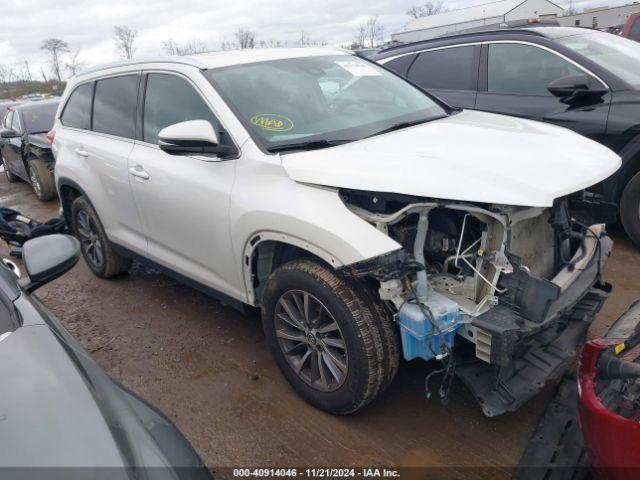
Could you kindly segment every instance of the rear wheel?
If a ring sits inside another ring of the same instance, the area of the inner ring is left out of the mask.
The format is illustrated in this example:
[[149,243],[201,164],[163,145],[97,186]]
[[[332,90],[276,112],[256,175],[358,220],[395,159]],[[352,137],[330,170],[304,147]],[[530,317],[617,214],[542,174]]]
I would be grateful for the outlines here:
[[373,307],[372,300],[363,290],[364,286],[353,279],[342,278],[332,271],[310,260],[295,260],[278,268],[268,280],[263,297],[262,318],[268,345],[281,371],[295,390],[306,400],[318,408],[335,414],[346,414],[358,410],[373,400],[389,383],[395,373],[398,359],[388,358],[399,353],[392,348],[387,348],[383,342],[388,339],[388,331],[380,329],[379,311]]
[[9,183],[14,183],[19,181],[19,177],[12,173],[9,168],[7,163],[4,159],[4,158],[0,156],[2,160],[2,165],[3,163],[5,175]]
[[81,196],[73,201],[71,212],[73,230],[81,245],[81,250],[86,262],[95,275],[102,278],[110,278],[126,271],[131,267],[131,261],[115,252],[107,238],[106,234],[97,214],[85,197]]
[[623,191],[620,202],[620,216],[622,224],[627,234],[636,245],[640,248],[640,173],[637,173],[627,184]]
[[47,201],[55,198],[56,194],[54,175],[49,169],[45,161],[38,159],[29,161],[29,175],[31,183],[35,193],[39,200],[43,201]]

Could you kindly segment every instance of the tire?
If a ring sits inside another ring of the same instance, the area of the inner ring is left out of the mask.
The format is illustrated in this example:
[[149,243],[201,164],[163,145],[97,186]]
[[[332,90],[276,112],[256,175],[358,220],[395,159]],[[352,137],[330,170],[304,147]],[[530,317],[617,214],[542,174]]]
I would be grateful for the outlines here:
[[627,234],[638,248],[640,245],[640,173],[637,173],[626,185],[621,196],[620,203],[620,214],[621,222]]
[[[338,276],[335,272],[309,260],[294,260],[276,269],[268,279],[263,296],[262,321],[267,343],[282,373],[297,393],[317,408],[335,414],[349,414],[367,405],[388,385],[395,374],[398,359],[389,357],[395,347],[385,347],[384,342],[389,336],[389,332],[381,327],[383,320],[375,316],[381,314],[371,295],[366,292],[364,284],[356,280]],[[311,312],[306,321],[302,313],[305,295]],[[324,307],[323,317],[318,317],[318,312]],[[315,323],[308,318],[322,318]],[[332,358],[338,358],[342,362],[333,362]]]
[[71,217],[73,232],[80,242],[83,256],[87,264],[94,274],[101,278],[110,278],[127,271],[131,265],[132,261],[116,253],[108,240],[103,227],[96,212],[86,197],[80,196],[74,200],[71,209]]
[[29,162],[29,175],[31,183],[35,193],[39,200],[44,201],[52,200],[57,195],[53,173],[49,169],[46,162],[40,159],[34,159]]
[[4,168],[5,175],[9,183],[15,183],[19,181],[19,177],[14,174],[10,171],[7,163],[5,162],[3,157],[1,157]]
[[383,354],[383,377],[378,395],[383,393],[389,386],[395,378],[399,367],[402,348],[399,333],[399,328],[392,319],[392,315],[379,298],[374,287],[363,282],[362,287],[362,295],[366,297],[373,315],[374,320],[382,338]]

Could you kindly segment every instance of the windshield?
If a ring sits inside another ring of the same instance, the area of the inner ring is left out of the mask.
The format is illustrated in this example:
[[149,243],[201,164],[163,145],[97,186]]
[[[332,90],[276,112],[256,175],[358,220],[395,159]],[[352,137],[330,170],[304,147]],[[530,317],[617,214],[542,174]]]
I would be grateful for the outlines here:
[[571,36],[557,39],[557,42],[584,56],[598,65],[614,74],[635,87],[640,87],[640,43],[608,33],[593,32],[588,34]]
[[358,140],[406,124],[420,123],[447,115],[445,109],[424,93],[399,77],[374,64],[350,55],[332,55],[286,59],[239,65],[206,71],[205,75],[224,97],[256,139],[268,150],[276,151],[279,147],[314,142],[319,146],[328,142],[337,143]]
[[58,107],[58,103],[49,103],[49,104],[30,107],[23,110],[23,115],[25,123],[25,129],[26,133],[42,133],[49,132],[53,126],[56,112]]

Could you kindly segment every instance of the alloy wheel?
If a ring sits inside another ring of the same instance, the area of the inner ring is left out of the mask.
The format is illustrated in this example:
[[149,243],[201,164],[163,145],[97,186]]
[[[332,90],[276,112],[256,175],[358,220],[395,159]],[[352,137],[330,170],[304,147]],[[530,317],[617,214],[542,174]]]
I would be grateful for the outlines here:
[[93,267],[97,269],[101,268],[104,262],[104,255],[103,246],[99,236],[94,222],[85,210],[80,210],[76,216],[76,229],[85,254],[86,259],[90,262]]
[[41,186],[39,182],[34,169],[30,167],[29,171],[29,175],[31,182],[33,188],[37,196],[40,197],[41,195]]
[[291,290],[284,293],[276,304],[274,324],[279,345],[293,371],[304,381],[315,389],[325,392],[334,391],[342,385],[347,377],[348,365],[346,344],[339,326],[327,308],[315,297],[309,293],[301,290]]

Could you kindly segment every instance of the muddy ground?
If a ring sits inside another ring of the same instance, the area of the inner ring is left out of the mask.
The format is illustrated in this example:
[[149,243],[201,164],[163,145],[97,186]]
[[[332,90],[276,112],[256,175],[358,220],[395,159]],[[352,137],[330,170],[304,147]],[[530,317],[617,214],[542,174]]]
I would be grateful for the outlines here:
[[[396,380],[384,395],[364,410],[347,417],[335,417],[311,408],[294,393],[277,369],[263,341],[260,322],[164,276],[137,266],[130,274],[111,281],[95,278],[82,260],[70,273],[39,290],[39,295],[109,374],[160,408],[175,422],[210,467],[339,466],[456,466],[447,473],[466,478],[509,478],[550,396],[549,390],[516,412],[493,419],[486,419],[470,394],[459,381],[455,382],[449,405],[442,406],[437,399],[426,400],[423,389],[424,375],[430,368],[420,360],[402,364]],[[602,333],[640,293],[640,251],[634,249],[624,234],[613,229],[614,251],[606,270],[607,279],[614,285],[613,293],[592,328],[591,335]],[[12,207],[43,221],[57,214],[58,202],[40,203],[25,183],[9,184],[3,174],[0,178],[0,205]],[[2,243],[0,255],[7,256],[7,247]]]

